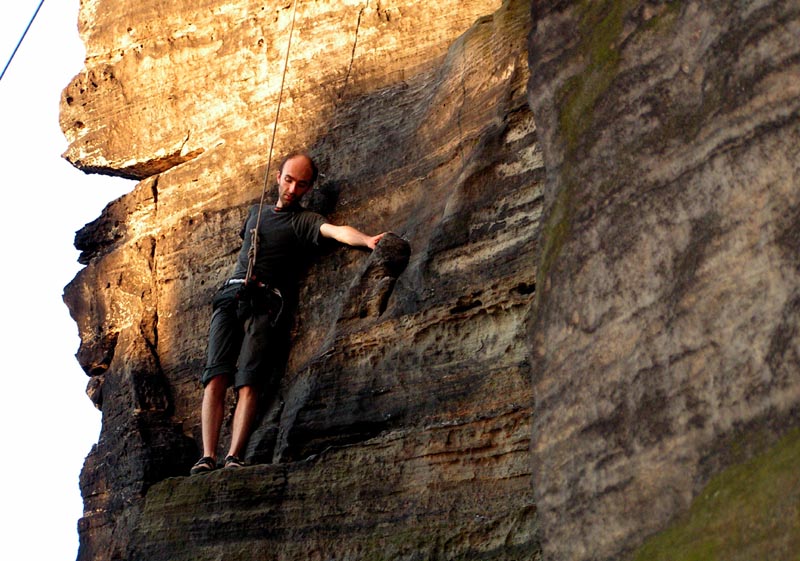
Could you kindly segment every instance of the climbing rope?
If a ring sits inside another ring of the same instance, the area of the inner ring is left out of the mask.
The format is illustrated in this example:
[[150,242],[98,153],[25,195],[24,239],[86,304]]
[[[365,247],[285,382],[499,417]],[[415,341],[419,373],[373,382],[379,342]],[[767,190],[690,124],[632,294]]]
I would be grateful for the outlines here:
[[298,0],[293,0],[293,7],[292,16],[282,75],[276,112],[268,155],[266,168],[261,196],[259,204],[255,227],[251,231],[251,246],[248,258],[248,267],[247,274],[245,278],[245,284],[249,283],[252,279],[258,247],[258,234],[263,206],[269,183],[270,170],[273,150],[282,101],[282,97],[287,70],[292,39],[295,23]]

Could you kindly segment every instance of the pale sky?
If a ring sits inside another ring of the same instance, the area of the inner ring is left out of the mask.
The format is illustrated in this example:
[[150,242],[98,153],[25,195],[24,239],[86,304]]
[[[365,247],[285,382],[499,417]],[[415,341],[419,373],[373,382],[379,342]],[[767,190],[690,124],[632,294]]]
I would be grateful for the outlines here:
[[[4,382],[0,397],[0,428],[5,449],[0,467],[0,503],[4,509],[0,533],[2,558],[17,561],[75,561],[78,548],[77,523],[83,512],[78,480],[84,459],[98,438],[101,416],[84,393],[88,379],[74,358],[79,344],[76,327],[62,301],[63,289],[81,268],[73,244],[75,232],[98,216],[106,204],[134,187],[133,181],[83,174],[60,157],[67,145],[58,125],[60,92],[82,68],[84,51],[77,32],[79,0],[46,0],[0,84],[0,182],[4,199],[0,207],[0,236],[4,265],[0,279],[3,301],[2,372]],[[0,70],[6,64],[40,0],[4,1],[0,27]]]

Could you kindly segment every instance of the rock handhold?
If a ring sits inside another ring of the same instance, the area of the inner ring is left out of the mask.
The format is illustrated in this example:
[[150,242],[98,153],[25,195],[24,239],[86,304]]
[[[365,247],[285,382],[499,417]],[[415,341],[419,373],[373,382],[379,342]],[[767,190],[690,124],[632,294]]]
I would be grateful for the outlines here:
[[381,316],[385,310],[397,279],[407,266],[410,258],[411,250],[409,242],[393,233],[387,233],[382,239],[370,257],[369,261],[362,275],[351,287],[339,321],[355,319],[376,318]]

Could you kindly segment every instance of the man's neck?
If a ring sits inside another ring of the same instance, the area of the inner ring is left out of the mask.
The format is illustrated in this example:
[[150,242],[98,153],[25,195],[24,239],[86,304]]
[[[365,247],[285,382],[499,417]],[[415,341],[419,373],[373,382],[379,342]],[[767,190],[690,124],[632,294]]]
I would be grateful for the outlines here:
[[290,212],[295,211],[301,208],[299,203],[293,203],[290,205],[282,205],[278,203],[272,208],[277,212]]

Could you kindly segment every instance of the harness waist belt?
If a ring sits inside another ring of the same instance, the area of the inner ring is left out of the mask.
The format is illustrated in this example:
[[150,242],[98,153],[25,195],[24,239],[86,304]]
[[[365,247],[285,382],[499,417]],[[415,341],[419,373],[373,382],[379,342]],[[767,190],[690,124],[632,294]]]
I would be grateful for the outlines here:
[[[278,288],[270,286],[260,282],[256,282],[256,286],[260,288],[267,288],[276,295],[282,298],[282,294]],[[246,280],[244,279],[232,278],[225,281],[222,286],[223,288],[229,286],[239,284],[245,284]]]

